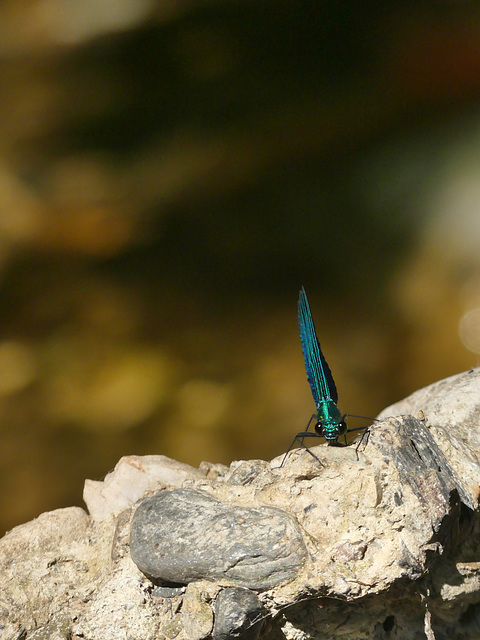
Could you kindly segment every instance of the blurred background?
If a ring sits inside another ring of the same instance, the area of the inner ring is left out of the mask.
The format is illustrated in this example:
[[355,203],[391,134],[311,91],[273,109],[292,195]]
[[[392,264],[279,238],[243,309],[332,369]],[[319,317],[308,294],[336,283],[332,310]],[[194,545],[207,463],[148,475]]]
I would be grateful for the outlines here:
[[315,409],[306,379],[297,330],[296,307],[299,288],[305,285],[323,349],[339,388],[339,407],[345,412],[374,416],[384,407],[423,386],[479,364],[480,340],[480,9],[478,3],[443,0],[411,3],[232,0],[1,0],[0,15],[0,533],[49,509],[80,504],[84,478],[101,479],[124,454],[163,454],[191,464],[280,456]]

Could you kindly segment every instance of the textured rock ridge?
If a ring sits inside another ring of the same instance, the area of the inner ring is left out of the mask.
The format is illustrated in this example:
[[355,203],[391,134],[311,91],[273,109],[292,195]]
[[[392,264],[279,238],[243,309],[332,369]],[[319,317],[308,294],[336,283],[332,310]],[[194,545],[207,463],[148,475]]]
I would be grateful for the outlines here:
[[480,368],[433,384],[382,412],[380,419],[356,444],[344,447],[322,445],[311,447],[321,464],[304,449],[293,450],[281,468],[281,459],[238,461],[229,466],[203,463],[198,470],[162,456],[126,456],[103,482],[86,481],[85,500],[90,514],[77,507],[50,512],[12,530],[0,542],[0,640],[91,640],[120,639],[137,640],[268,639],[414,639],[478,638],[480,633],[480,520],[478,512],[480,477]]

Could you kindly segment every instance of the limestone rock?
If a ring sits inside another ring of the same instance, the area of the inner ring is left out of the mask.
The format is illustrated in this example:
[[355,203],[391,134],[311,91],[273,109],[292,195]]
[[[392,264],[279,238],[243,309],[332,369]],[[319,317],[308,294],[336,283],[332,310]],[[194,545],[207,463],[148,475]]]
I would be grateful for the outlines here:
[[190,583],[187,588],[182,603],[182,625],[186,635],[189,640],[202,640],[209,637],[213,627],[214,617],[213,610],[211,605],[220,589],[213,583],[202,581]]
[[83,498],[93,519],[100,521],[116,516],[124,510],[130,507],[139,499],[150,492],[169,487],[169,488],[181,486],[188,479],[194,480],[204,477],[204,473],[188,465],[160,455],[138,456],[124,456],[117,464],[113,472],[109,473],[103,481],[85,480]]
[[[321,445],[312,448],[321,465],[304,449],[293,450],[281,468],[282,455],[271,462],[256,460],[234,462],[230,466],[202,464],[200,471],[160,456],[124,458],[104,483],[87,483],[86,496],[91,515],[76,507],[54,511],[9,532],[0,542],[0,640],[157,640],[296,639],[361,640],[472,639],[480,637],[480,519],[479,515],[480,457],[480,370],[476,369],[434,384],[381,413],[381,417],[357,443],[346,447]],[[170,556],[156,576],[142,555],[155,556],[155,549]]]
[[88,596],[89,590],[88,583],[97,579],[103,570],[103,560],[98,561],[104,554],[109,545],[108,538],[100,539],[93,535],[90,526],[90,519],[83,509],[73,507],[42,514],[36,519],[13,529],[0,540],[0,640],[14,638],[23,631],[28,635],[35,630],[44,629],[52,633],[60,633],[59,629],[69,630],[73,617],[82,609],[82,600]]

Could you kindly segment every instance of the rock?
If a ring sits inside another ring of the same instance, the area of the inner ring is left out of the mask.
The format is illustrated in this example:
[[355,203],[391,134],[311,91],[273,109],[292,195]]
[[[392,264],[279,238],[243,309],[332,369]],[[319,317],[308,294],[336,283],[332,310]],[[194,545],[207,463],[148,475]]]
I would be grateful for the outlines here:
[[162,492],[144,500],[138,508],[132,522],[130,542],[132,558],[142,572],[155,580],[177,583],[185,583],[205,579],[232,582],[239,585],[261,589],[268,589],[295,576],[304,561],[306,551],[300,530],[294,519],[284,511],[270,507],[238,507],[226,505],[206,492],[192,489],[179,489]]
[[230,472],[228,475],[228,480],[229,484],[238,485],[246,485],[252,483],[266,468],[265,461],[259,460],[250,460],[248,461],[233,462],[231,466]]
[[203,581],[204,582],[194,582],[188,585],[182,604],[182,625],[188,639],[191,640],[201,640],[209,636],[213,627],[213,610],[210,604],[219,589],[217,585]]
[[[356,446],[334,447],[323,444],[312,448],[321,465],[304,448],[291,451],[283,468],[279,468],[283,455],[270,462],[258,460],[233,462],[229,468],[205,462],[200,471],[160,456],[124,458],[104,483],[88,483],[86,493],[91,516],[80,508],[59,509],[12,530],[0,540],[0,640],[103,640],[107,638],[140,640],[193,640],[238,638],[244,640],[293,640],[326,637],[332,640],[450,638],[470,640],[478,637],[480,625],[480,523],[479,504],[480,468],[480,370],[476,369],[434,384],[381,413],[382,421],[372,426]],[[159,578],[170,582],[155,585]]]
[[215,623],[213,633],[213,640],[228,640],[231,638],[236,638],[240,640],[257,640],[262,629],[263,607],[261,602],[255,593],[249,589],[234,587],[223,589],[219,594],[215,602]]
[[162,598],[166,599],[175,597],[184,594],[187,588],[183,585],[178,587],[168,587],[158,586],[154,587],[152,591],[152,595],[157,598]]
[[401,421],[390,418],[387,422],[394,428],[388,429],[374,429],[371,434],[375,444],[379,451],[385,455],[390,457],[398,470],[401,484],[411,488],[425,509],[429,511],[433,527],[437,530],[448,508],[448,504],[453,489],[457,490],[459,496],[465,504],[469,505],[470,497],[463,484],[452,470],[442,452],[424,423],[410,416],[404,416]]
[[119,514],[124,510],[132,506],[135,502],[146,494],[164,488],[180,487],[187,479],[195,480],[204,477],[204,473],[188,465],[160,455],[152,455],[148,456],[127,456],[122,458],[115,467],[114,471],[108,474],[103,481],[85,480],[83,497],[92,518],[99,521],[108,519]]
[[42,629],[54,636],[61,629],[70,629],[72,618],[82,609],[82,601],[88,594],[87,581],[95,581],[102,570],[101,564],[96,566],[95,557],[109,554],[104,552],[110,545],[108,539],[98,541],[92,554],[90,520],[84,509],[72,507],[43,514],[29,523],[14,528],[0,540],[0,626],[0,639],[14,638],[24,628],[26,637]]
[[110,566],[110,571],[105,571],[102,581],[97,583],[94,592],[90,594],[83,606],[72,621],[69,630],[72,638],[84,638],[90,640],[104,640],[108,638],[133,638],[137,639],[146,638],[155,638],[159,629],[159,620],[155,613],[148,587],[139,575],[128,566],[128,562],[123,562],[115,567]]
[[437,382],[414,393],[403,400],[386,408],[377,417],[381,419],[390,416],[408,415],[422,416],[438,446],[443,452],[456,476],[461,479],[468,496],[462,496],[463,502],[473,509],[478,508],[480,491],[480,368],[476,368]]

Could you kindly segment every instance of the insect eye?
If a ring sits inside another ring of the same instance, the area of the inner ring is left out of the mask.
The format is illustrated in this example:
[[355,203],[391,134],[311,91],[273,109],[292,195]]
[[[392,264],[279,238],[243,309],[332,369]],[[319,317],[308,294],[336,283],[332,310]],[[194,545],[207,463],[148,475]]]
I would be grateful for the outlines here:
[[323,437],[324,435],[323,427],[321,422],[317,422],[314,428],[316,433]]
[[339,434],[340,435],[346,434],[345,433],[349,430],[345,421],[341,421],[338,426]]

